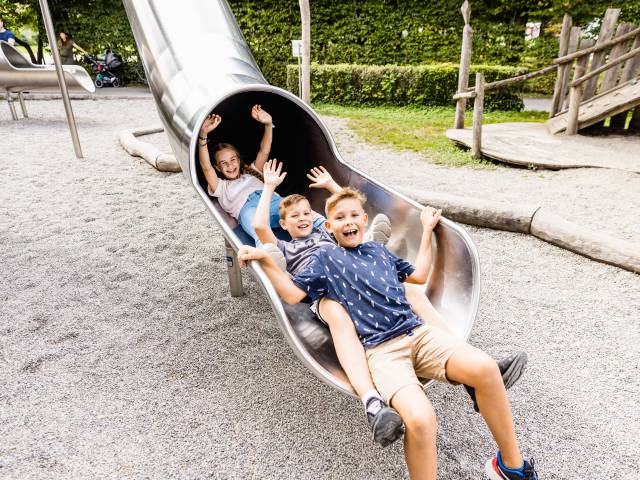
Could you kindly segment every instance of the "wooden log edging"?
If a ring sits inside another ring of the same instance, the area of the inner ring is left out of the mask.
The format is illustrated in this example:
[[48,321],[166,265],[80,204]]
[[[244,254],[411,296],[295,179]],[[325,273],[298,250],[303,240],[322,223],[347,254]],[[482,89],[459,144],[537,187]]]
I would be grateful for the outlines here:
[[159,127],[151,127],[149,128],[134,130],[123,130],[118,133],[118,139],[121,145],[130,155],[140,157],[159,171],[168,172],[181,172],[181,168],[174,155],[161,152],[158,148],[151,144],[137,139],[136,137],[163,132],[165,128]]
[[530,204],[506,204],[474,198],[414,190],[406,190],[405,194],[419,203],[441,209],[446,217],[457,222],[480,227],[529,234],[554,245],[571,251],[596,261],[616,266],[640,275],[640,244],[590,230],[575,223],[566,220],[552,212],[547,208]]

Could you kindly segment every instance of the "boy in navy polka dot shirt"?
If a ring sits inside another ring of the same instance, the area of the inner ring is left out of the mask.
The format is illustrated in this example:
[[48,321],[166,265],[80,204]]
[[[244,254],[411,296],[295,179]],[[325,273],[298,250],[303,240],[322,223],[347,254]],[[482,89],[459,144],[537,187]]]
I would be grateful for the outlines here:
[[[326,227],[334,236],[338,245],[323,248],[306,268],[292,279],[275,265],[266,252],[245,246],[239,250],[239,261],[258,260],[283,300],[291,304],[298,303],[308,296],[314,299],[324,297],[334,300],[331,307],[345,309],[353,322],[364,347],[374,383],[387,402],[398,411],[405,424],[405,455],[410,476],[414,478],[436,479],[436,415],[418,378],[430,378],[454,384],[464,384],[474,389],[478,406],[499,447],[499,453],[487,462],[485,471],[489,478],[496,480],[513,479],[538,479],[533,462],[523,459],[517,444],[511,412],[500,370],[492,358],[449,333],[424,323],[412,312],[401,285],[405,281],[425,283],[431,259],[419,254],[430,249],[430,231],[427,246],[424,234],[418,257],[413,266],[395,256],[383,246],[372,242],[363,243],[363,236],[368,219],[363,207],[364,197],[354,189],[346,188],[328,198],[326,206]],[[424,226],[428,225],[430,215],[424,210],[421,217]]]

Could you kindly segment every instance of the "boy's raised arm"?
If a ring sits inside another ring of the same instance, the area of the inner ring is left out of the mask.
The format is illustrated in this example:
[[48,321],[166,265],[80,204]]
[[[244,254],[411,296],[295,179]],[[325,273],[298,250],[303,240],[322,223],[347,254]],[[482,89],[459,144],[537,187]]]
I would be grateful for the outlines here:
[[306,292],[295,285],[287,273],[280,269],[266,252],[263,250],[243,245],[238,252],[238,258],[242,267],[246,266],[248,261],[255,260],[259,261],[263,269],[275,288],[277,292],[284,301],[289,304],[296,304],[303,300],[306,296]]
[[423,233],[419,249],[413,265],[415,269],[413,273],[405,279],[406,282],[420,284],[426,282],[432,261],[432,234],[433,230],[439,221],[441,216],[441,211],[428,206],[423,209],[420,216],[423,227]]
[[317,167],[313,167],[307,175],[307,177],[312,183],[308,186],[311,188],[322,188],[328,190],[331,194],[337,193],[342,191],[342,187],[335,181],[327,170],[322,166]]
[[255,168],[262,172],[266,161],[268,160],[272,144],[273,132],[273,124],[271,115],[264,110],[263,111],[261,105],[253,105],[251,112],[252,119],[253,118],[264,125],[264,133],[260,145],[260,149],[254,162]]
[[264,186],[256,211],[252,225],[259,239],[263,244],[268,243],[277,244],[277,240],[270,226],[270,206],[273,194],[277,186],[280,185],[286,176],[286,172],[281,173],[282,167],[282,163],[275,160],[269,160],[265,163],[263,171]]

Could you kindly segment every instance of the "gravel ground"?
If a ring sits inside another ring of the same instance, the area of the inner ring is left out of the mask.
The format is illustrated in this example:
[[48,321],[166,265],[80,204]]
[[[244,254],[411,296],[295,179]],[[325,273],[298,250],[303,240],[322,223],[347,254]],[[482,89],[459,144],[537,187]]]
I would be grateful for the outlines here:
[[[250,275],[245,275],[246,298],[228,296],[222,235],[182,175],[161,173],[124,153],[115,140],[116,130],[159,124],[152,100],[74,102],[85,159],[74,158],[61,101],[29,102],[32,119],[13,123],[7,110],[0,110],[1,159],[4,169],[0,186],[0,366],[0,478],[38,478],[400,479],[404,471],[401,444],[383,450],[370,443],[359,403],[323,385],[299,363],[280,333],[261,290]],[[518,348],[530,352],[530,365],[522,381],[510,391],[517,430],[525,454],[534,456],[543,479],[594,478],[636,479],[639,453],[640,343],[640,276],[592,261],[524,235],[470,228],[482,262],[482,299],[471,342],[498,357]],[[592,222],[608,207],[606,228],[622,236],[638,238],[638,182],[634,177],[605,171],[532,172],[508,169],[484,170],[436,168],[413,154],[393,153],[359,144],[345,130],[343,121],[327,119],[347,160],[396,187],[408,186],[507,201],[545,199],[564,213]],[[495,448],[484,425],[461,389],[437,384],[427,391],[439,415],[439,478],[478,480],[483,464]],[[616,198],[625,198],[626,209],[614,208]]]

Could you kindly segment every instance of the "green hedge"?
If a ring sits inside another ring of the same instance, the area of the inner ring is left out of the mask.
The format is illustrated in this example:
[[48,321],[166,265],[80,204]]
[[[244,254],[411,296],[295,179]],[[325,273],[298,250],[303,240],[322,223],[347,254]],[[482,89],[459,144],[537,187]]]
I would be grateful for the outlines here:
[[[452,97],[457,89],[458,65],[450,63],[417,66],[406,66],[326,65],[311,64],[311,101],[365,106],[384,105],[403,105],[440,106],[453,105]],[[524,106],[519,90],[511,89],[507,91],[486,92],[485,108],[489,110],[522,110]],[[471,66],[471,84],[474,84],[475,72],[482,72],[487,82],[513,77],[526,72],[523,68],[483,65]],[[294,93],[298,93],[298,65],[287,65],[287,89]]]

